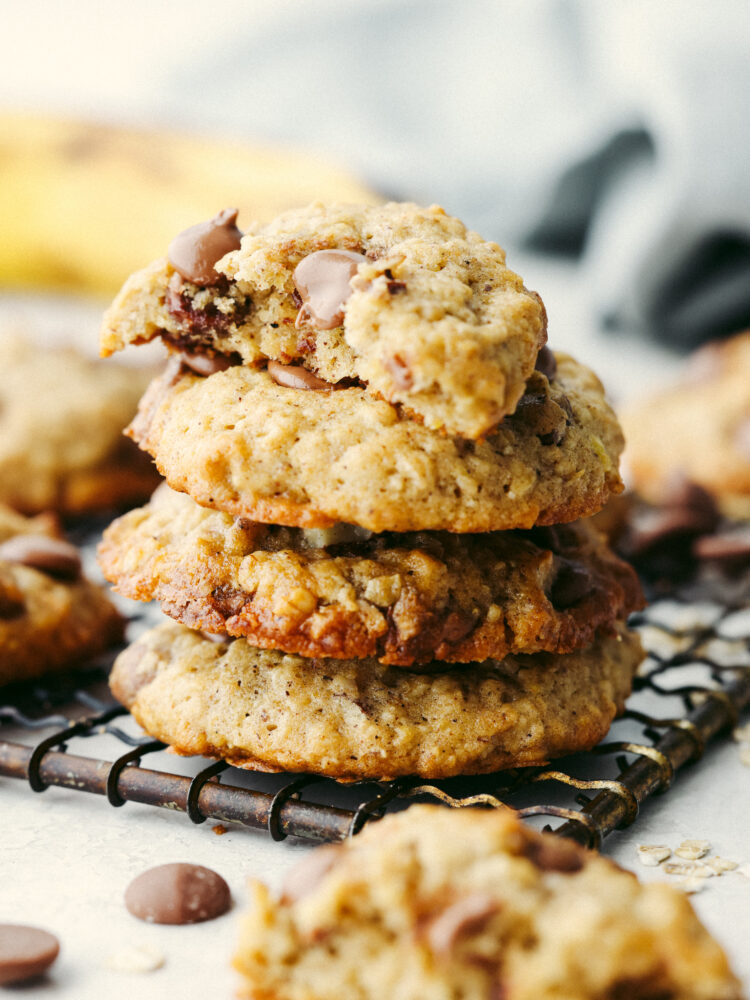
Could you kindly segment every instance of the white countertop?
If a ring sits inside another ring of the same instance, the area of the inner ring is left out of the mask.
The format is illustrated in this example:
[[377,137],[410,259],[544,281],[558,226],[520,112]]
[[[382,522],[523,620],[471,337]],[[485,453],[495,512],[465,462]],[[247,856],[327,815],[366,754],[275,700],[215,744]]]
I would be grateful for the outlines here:
[[[214,833],[212,820],[195,827],[184,814],[131,803],[115,810],[103,798],[54,788],[36,795],[21,781],[0,777],[0,921],[41,925],[59,936],[63,952],[44,983],[0,991],[29,998],[72,1000],[233,997],[238,981],[229,964],[236,937],[236,920],[246,903],[246,880],[256,876],[275,884],[308,847],[292,841],[273,843],[265,834],[231,826],[221,837]],[[666,843],[675,848],[683,839],[709,839],[714,853],[741,863],[750,863],[750,769],[741,765],[737,744],[727,739],[710,746],[704,759],[680,772],[669,795],[648,801],[635,826],[607,838],[602,851],[646,879],[667,878],[658,869],[641,868],[636,859],[636,843]],[[596,368],[617,399],[629,398],[666,379],[678,362],[650,346],[599,335],[591,327],[574,271],[534,260],[523,262],[509,262],[523,271],[530,287],[543,288],[550,317],[551,345],[569,349]],[[148,867],[170,861],[188,861],[213,867],[229,882],[234,901],[232,912],[215,921],[187,927],[151,926],[139,922],[123,908],[123,891],[131,879]],[[736,872],[708,880],[705,890],[693,897],[697,911],[728,952],[734,967],[750,990],[750,879]],[[0,300],[0,320],[15,317],[52,333],[74,329],[91,344],[95,337],[97,310],[74,303],[42,302],[27,296],[6,296]],[[157,947],[165,959],[163,968],[144,974],[113,972],[106,961],[125,944]],[[122,745],[105,735],[72,746],[72,752],[105,757],[123,752]],[[196,770],[195,763],[166,758],[176,771]],[[147,757],[145,766],[159,766]]]

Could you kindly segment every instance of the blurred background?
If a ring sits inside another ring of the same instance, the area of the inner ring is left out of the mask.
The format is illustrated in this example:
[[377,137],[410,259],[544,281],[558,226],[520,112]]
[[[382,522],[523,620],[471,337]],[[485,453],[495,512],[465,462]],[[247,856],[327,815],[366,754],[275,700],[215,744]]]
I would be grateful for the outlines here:
[[[547,301],[552,344],[572,349],[602,373],[616,395],[628,395],[673,369],[680,351],[750,325],[750,173],[746,165],[750,120],[750,6],[741,0],[596,3],[592,0],[358,0],[227,0],[212,8],[192,0],[103,4],[82,0],[61,4],[31,0],[4,8],[5,54],[0,66],[3,153],[0,186],[2,311],[20,313],[37,308],[39,291],[87,292],[105,300],[133,268],[162,253],[174,232],[232,202],[261,217],[314,198],[381,196],[437,203],[507,249],[510,263]],[[198,136],[210,142],[183,146],[171,133]],[[106,128],[68,125],[70,119]]]

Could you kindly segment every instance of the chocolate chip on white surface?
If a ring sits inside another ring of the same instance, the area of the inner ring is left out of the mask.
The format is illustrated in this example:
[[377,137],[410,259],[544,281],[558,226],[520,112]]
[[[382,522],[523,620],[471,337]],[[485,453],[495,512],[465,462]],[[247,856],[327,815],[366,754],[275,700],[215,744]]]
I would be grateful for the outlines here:
[[146,922],[164,924],[190,924],[213,919],[227,912],[231,904],[230,890],[224,879],[217,873],[205,867],[186,863],[171,863],[158,866],[144,872],[132,881],[125,892],[125,905],[131,914]]
[[42,975],[54,962],[60,950],[59,940],[52,934],[34,926],[7,924],[0,924],[0,985],[23,982]]

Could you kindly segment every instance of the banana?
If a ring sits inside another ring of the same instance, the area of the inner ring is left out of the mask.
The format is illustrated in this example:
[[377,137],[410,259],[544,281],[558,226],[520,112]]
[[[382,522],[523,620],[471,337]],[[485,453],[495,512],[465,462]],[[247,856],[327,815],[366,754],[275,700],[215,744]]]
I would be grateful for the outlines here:
[[110,296],[131,272],[164,253],[171,238],[180,231],[228,206],[240,208],[239,222],[266,221],[283,210],[317,200],[375,202],[378,198],[350,174],[308,153],[252,146],[183,134],[141,131],[37,116],[0,114],[0,285],[62,289]]

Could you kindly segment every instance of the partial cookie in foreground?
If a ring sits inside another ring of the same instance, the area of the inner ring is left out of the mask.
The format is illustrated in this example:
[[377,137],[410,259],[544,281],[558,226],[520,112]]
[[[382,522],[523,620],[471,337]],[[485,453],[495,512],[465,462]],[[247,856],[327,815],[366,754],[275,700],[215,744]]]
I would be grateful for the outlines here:
[[193,227],[173,240],[168,257],[131,276],[105,316],[101,342],[103,354],[160,337],[175,349],[257,365],[269,360],[298,366],[332,384],[344,379],[359,379],[370,393],[403,406],[428,427],[473,439],[483,436],[516,407],[546,339],[546,317],[541,301],[505,263],[505,253],[497,244],[484,241],[438,207],[422,208],[413,204],[323,206],[319,203],[284,214],[265,227],[253,223],[244,238],[236,226],[236,213],[224,212],[208,223]]
[[29,520],[0,504],[0,684],[37,677],[51,671],[85,664],[86,658],[100,652],[122,639],[124,622],[105,592],[82,576],[80,558],[76,549],[61,538],[52,519],[42,516]]
[[594,373],[562,353],[549,376],[535,371],[517,408],[488,438],[479,442],[452,439],[403,417],[397,408],[354,387],[331,392],[279,386],[266,372],[239,365],[203,378],[171,361],[166,372],[152,383],[128,432],[151,455],[173,489],[190,494],[199,504],[256,521],[309,528],[347,522],[375,531],[445,530],[458,533],[526,528],[571,521],[598,511],[611,494],[622,491],[617,462],[623,443],[620,428]]
[[64,514],[82,514],[143,501],[160,482],[152,463],[122,435],[123,429],[136,411],[138,401],[149,380],[149,371],[90,360],[73,349],[43,349],[18,335],[0,337],[0,501],[28,514],[52,509]]
[[462,663],[536,651],[569,652],[589,644],[597,633],[642,605],[640,586],[632,568],[612,554],[600,536],[584,522],[526,532],[501,532],[464,536],[447,533],[374,534],[342,524],[329,529],[309,530],[263,525],[199,507],[187,495],[174,493],[164,484],[146,507],[126,513],[107,529],[99,549],[99,565],[121,595],[141,600],[159,599],[165,612],[190,627],[245,637],[255,645],[313,657],[376,657],[383,663],[408,666],[418,662],[442,670],[436,660]]
[[545,763],[551,758],[592,747],[605,735],[615,715],[621,711],[642,653],[638,638],[621,627],[613,636],[599,639],[584,650],[564,655],[541,653],[423,674],[385,666],[372,659],[316,661],[251,646],[245,639],[219,641],[169,622],[147,632],[117,658],[110,680],[113,692],[149,734],[171,745],[180,753],[222,758],[236,765],[263,771],[306,771],[343,779],[385,779],[408,774],[436,778]]
[[255,881],[252,907],[244,920],[235,965],[243,975],[244,995],[255,1000],[329,1000],[332,996],[370,1000],[637,1000],[741,1000],[741,990],[722,950],[702,926],[684,894],[662,884],[640,885],[635,877],[599,855],[550,834],[540,834],[522,825],[510,810],[449,809],[424,804],[382,819],[345,844],[321,847],[291,870],[279,899]]
[[653,504],[661,504],[669,493],[675,477],[679,476],[703,487],[716,497],[726,514],[744,517],[750,516],[750,331],[730,339],[705,346],[692,356],[679,383],[665,388],[644,402],[625,410],[622,417],[627,440],[626,457],[636,491]]

